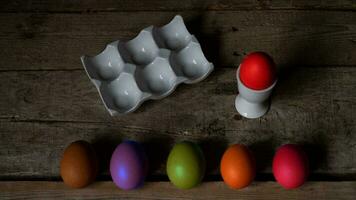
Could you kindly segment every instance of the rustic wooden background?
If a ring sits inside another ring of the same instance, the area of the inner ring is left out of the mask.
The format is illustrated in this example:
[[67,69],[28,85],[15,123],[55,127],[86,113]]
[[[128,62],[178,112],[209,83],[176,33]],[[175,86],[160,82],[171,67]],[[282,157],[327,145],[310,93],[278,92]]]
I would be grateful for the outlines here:
[[[113,0],[102,1],[96,0],[55,1],[33,0],[2,0],[0,8],[0,94],[0,199],[80,199],[84,198],[99,199],[267,199],[355,199],[356,193],[356,0],[270,0],[231,0],[227,1],[209,0],[133,0],[129,1]],[[103,49],[107,43],[119,39],[126,40],[132,38],[145,26],[166,24],[176,13],[183,16],[191,33],[198,37],[209,60],[213,61],[217,69],[205,80],[195,85],[180,85],[172,95],[162,100],[146,102],[136,113],[112,118],[104,108],[98,94],[84,72],[79,57],[83,54],[95,55]],[[257,50],[265,51],[273,56],[280,70],[278,84],[272,97],[272,104],[270,112],[260,119],[253,120],[243,119],[234,109],[234,99],[237,93],[235,75],[236,67],[246,53]],[[145,146],[152,164],[147,184],[137,191],[123,192],[112,184],[107,169],[112,150],[123,139],[134,139],[142,142]],[[165,159],[173,143],[182,140],[190,140],[198,142],[204,150],[209,164],[205,182],[195,189],[184,191],[176,189],[169,183],[165,173]],[[63,149],[70,143],[81,138],[93,143],[101,159],[101,171],[97,182],[87,188],[80,190],[70,190],[60,181],[59,162]],[[291,191],[285,191],[273,181],[270,164],[275,148],[287,142],[299,143],[305,146],[311,161],[312,174],[308,183],[299,189]],[[242,143],[250,146],[257,158],[258,169],[257,182],[242,191],[229,190],[221,181],[218,171],[219,159],[225,148],[231,143]]]

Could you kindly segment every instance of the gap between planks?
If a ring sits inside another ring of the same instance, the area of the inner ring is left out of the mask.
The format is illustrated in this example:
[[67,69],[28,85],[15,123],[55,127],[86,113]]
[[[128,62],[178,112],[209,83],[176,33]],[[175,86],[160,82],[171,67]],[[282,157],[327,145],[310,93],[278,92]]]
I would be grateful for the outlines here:
[[197,37],[207,58],[218,68],[224,66],[236,66],[247,53],[254,51],[264,51],[272,55],[278,65],[321,66],[337,66],[356,65],[356,12],[296,11],[252,11],[202,12],[184,11],[180,13],[174,12],[156,12],[100,13],[75,15],[67,14],[0,14],[0,23],[3,27],[0,31],[0,46],[4,47],[5,51],[0,51],[1,60],[0,65],[0,70],[30,70],[53,69],[78,69],[82,68],[79,57],[84,54],[95,55],[103,49],[107,43],[118,39],[123,40],[134,38],[142,28],[153,24],[157,26],[168,23],[174,15],[179,14],[183,16],[189,31]]
[[328,1],[320,1],[300,0],[296,1],[286,0],[273,1],[265,0],[246,0],[242,1],[238,0],[227,1],[209,0],[183,0],[179,1],[173,0],[167,0],[163,1],[157,0],[148,0],[144,1],[136,0],[127,1],[107,0],[98,2],[94,1],[76,0],[78,1],[63,1],[55,0],[51,1],[35,0],[28,0],[24,2],[16,0],[4,0],[0,9],[0,12],[6,13],[27,12],[45,12],[50,13],[79,12],[77,13],[86,12],[110,12],[125,11],[129,12],[144,11],[180,11],[184,10],[197,11],[220,11],[243,10],[333,10],[352,11],[356,9],[356,2],[348,0]]
[[119,199],[208,199],[247,199],[260,200],[278,199],[301,200],[310,199],[333,200],[337,199],[342,200],[353,200],[356,195],[356,182],[308,182],[300,188],[293,190],[285,190],[275,182],[254,182],[247,188],[240,190],[233,190],[229,188],[222,182],[204,182],[195,188],[188,190],[180,190],[176,188],[169,182],[146,182],[144,186],[136,190],[126,191],[120,190],[111,181],[97,182],[83,189],[70,189],[61,182],[31,181],[17,181],[15,182],[0,182],[0,198],[4,200],[20,199],[24,198],[29,199]]

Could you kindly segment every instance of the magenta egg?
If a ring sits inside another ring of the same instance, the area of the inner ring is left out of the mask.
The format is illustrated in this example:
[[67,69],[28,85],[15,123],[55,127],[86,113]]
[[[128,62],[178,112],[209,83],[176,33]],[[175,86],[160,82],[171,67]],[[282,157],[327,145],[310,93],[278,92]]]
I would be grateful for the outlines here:
[[306,154],[300,146],[293,144],[287,144],[280,147],[275,154],[273,161],[273,172],[274,176],[278,183],[286,189],[291,189],[296,188],[302,185],[307,179],[309,172],[309,166],[307,156]]
[[127,140],[129,141],[125,141],[118,145],[112,155],[110,163],[110,173],[113,180],[117,187],[126,190],[134,189],[139,187],[143,185],[146,175],[147,175],[148,163],[147,157],[143,148],[138,142]]

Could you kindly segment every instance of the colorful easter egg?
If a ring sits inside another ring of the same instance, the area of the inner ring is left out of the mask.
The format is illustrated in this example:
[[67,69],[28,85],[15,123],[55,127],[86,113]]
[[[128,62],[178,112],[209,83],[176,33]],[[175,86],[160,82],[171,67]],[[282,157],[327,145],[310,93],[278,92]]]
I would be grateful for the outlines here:
[[240,189],[246,187],[251,184],[254,179],[256,172],[256,168],[254,156],[252,154],[246,146],[239,144],[234,144],[227,149],[223,155],[220,164],[220,169],[221,175],[225,183],[230,187],[234,189]]
[[194,187],[198,185],[202,180],[204,176],[205,172],[205,159],[203,154],[200,148],[197,144],[190,142],[185,141],[175,144],[168,157],[167,164],[167,168],[166,168],[168,176],[171,182],[177,187],[183,189],[189,189]]
[[143,148],[138,142],[132,141],[124,141],[116,147],[112,155],[110,163],[110,173],[113,180],[117,187],[126,190],[134,189],[139,187],[143,185],[147,173],[148,167],[148,162],[147,157]]
[[98,162],[96,154],[92,146],[88,142],[84,141],[77,141],[70,144],[65,150],[62,157],[60,164],[60,173],[63,180],[65,184],[73,188],[82,188],[88,185],[94,181],[97,175],[98,171]]
[[296,188],[302,185],[307,179],[309,172],[309,168],[307,156],[301,147],[297,145],[293,144],[287,144],[280,147],[275,154],[273,161],[273,173],[275,178],[280,185],[287,189],[291,189]]
[[261,90],[266,89],[274,83],[276,79],[276,68],[274,62],[271,57],[267,54],[263,52],[253,52],[246,56],[243,60],[240,66],[238,75],[242,83],[247,87],[254,90]]

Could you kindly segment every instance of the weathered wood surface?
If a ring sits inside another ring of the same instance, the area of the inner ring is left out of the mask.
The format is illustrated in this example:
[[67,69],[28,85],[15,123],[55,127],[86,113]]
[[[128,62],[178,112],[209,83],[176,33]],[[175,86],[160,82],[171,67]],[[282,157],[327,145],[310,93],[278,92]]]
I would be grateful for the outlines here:
[[153,24],[162,25],[169,22],[174,15],[182,14],[190,31],[198,37],[208,58],[213,61],[216,67],[236,66],[244,55],[249,52],[258,50],[265,51],[271,54],[279,65],[337,66],[356,65],[356,12],[328,11],[309,11],[290,10],[286,11],[229,11],[217,12],[213,11],[201,12],[190,11],[178,12],[134,12],[86,13],[82,14],[72,13],[24,13],[12,13],[0,14],[0,22],[1,26],[0,33],[0,70],[59,70],[82,69],[79,57],[83,54],[95,55],[101,51],[107,43],[119,39],[131,39],[143,28]]
[[315,9],[338,10],[356,10],[356,0],[339,0],[335,1],[325,0],[280,0],[276,1],[264,0],[231,0],[227,1],[219,0],[182,0],[178,1],[174,0],[132,0],[128,1],[118,0],[107,0],[103,1],[95,0],[58,1],[35,0],[4,0],[0,8],[0,12],[81,12],[108,11],[112,12],[117,11],[155,11],[159,10],[163,11],[196,10],[244,10],[259,9],[263,10],[276,9]]
[[[228,1],[210,0],[171,0],[163,1],[155,0],[143,1],[135,0],[128,2],[115,0],[101,1],[90,0],[82,1],[5,0],[0,3],[0,80],[0,160],[0,199],[155,199],[354,199],[356,193],[356,106],[356,0],[281,0],[277,1],[261,0]],[[197,35],[209,60],[213,61],[217,69],[208,79],[198,84],[179,86],[172,95],[162,100],[146,102],[136,113],[125,116],[112,118],[105,110],[94,87],[84,73],[79,58],[82,54],[96,55],[109,42],[119,39],[131,39],[143,28],[150,25],[164,25],[177,13],[183,16],[191,33]],[[98,182],[83,190],[70,190],[59,181],[59,161],[64,148],[70,143],[81,138],[93,143],[99,155],[100,163],[99,180],[109,180],[108,165],[111,154],[116,145],[123,139],[133,139],[143,142],[150,160],[149,180],[167,180],[164,169],[167,155],[173,143],[182,140],[193,140],[201,145],[206,156],[208,168],[205,183],[192,190],[178,190],[167,182],[149,182],[138,191],[125,192],[118,189],[110,182]],[[271,160],[276,147],[289,142],[304,145],[311,162],[312,174],[309,180],[343,180],[339,182],[309,182],[298,190],[286,191],[273,182],[256,182],[249,188],[239,191],[228,189],[221,181],[217,171],[222,152],[231,143],[242,143],[250,146],[256,157],[258,169],[257,180],[273,180],[271,173]],[[273,55],[278,66],[282,66],[279,82],[272,97],[272,107],[267,115],[257,120],[247,120],[238,115],[234,107],[234,99],[237,93],[234,68],[246,53],[258,50],[265,51]]]
[[107,175],[107,165],[113,148],[123,139],[127,138],[140,140],[146,145],[153,163],[152,174],[163,175],[166,157],[172,144],[176,141],[186,139],[197,141],[202,145],[208,159],[208,175],[217,174],[218,164],[222,152],[226,145],[237,142],[250,145],[256,155],[259,167],[259,173],[270,173],[270,164],[275,148],[283,143],[294,142],[305,145],[311,158],[313,173],[339,177],[356,177],[356,137],[354,133],[356,129],[355,117],[356,109],[356,67],[309,68],[298,67],[281,70],[279,82],[273,95],[271,109],[267,115],[257,120],[244,119],[235,111],[234,102],[237,93],[234,69],[218,69],[206,80],[198,84],[179,86],[172,95],[161,100],[145,102],[135,113],[120,117],[111,118],[104,108],[95,89],[82,70],[68,71],[28,71],[0,72],[1,81],[0,92],[7,95],[0,95],[0,161],[0,177],[9,179],[25,177],[59,177],[59,159],[65,146],[76,139],[85,139],[95,144],[103,160],[102,175]]
[[126,199],[198,199],[206,200],[213,199],[233,199],[256,200],[273,200],[277,199],[300,200],[310,199],[325,200],[354,200],[356,193],[356,182],[309,182],[299,189],[293,190],[283,190],[280,186],[273,182],[256,182],[247,188],[240,190],[233,190],[229,188],[221,182],[207,182],[193,189],[187,190],[179,190],[167,182],[154,182],[146,183],[141,189],[130,191],[124,191],[116,188],[112,182],[97,182],[87,188],[78,190],[68,189],[62,182],[0,182],[0,198],[4,200],[25,199],[39,199],[43,200],[50,199]]

